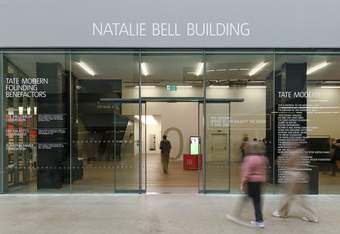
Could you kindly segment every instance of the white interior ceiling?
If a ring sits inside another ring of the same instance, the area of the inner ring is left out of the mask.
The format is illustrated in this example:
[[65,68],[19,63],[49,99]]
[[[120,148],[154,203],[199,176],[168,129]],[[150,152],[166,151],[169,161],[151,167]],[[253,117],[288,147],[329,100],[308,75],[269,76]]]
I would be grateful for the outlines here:
[[[72,54],[72,72],[80,79],[121,79],[127,83],[138,83],[139,54]],[[264,80],[273,74],[273,55],[233,54],[226,55],[220,54],[208,54],[206,58],[207,62],[207,72],[209,80]],[[146,54],[142,56],[142,60],[147,68],[149,76],[143,77],[143,82],[148,83],[159,83],[172,81],[177,82],[188,83],[202,81],[203,76],[196,76],[195,73],[199,64],[203,59],[202,55],[198,54]],[[326,67],[308,76],[308,80],[340,80],[340,56],[330,55],[276,55],[275,67],[278,71],[285,62],[294,63],[301,63],[306,62],[309,67],[324,61],[331,63]],[[36,54],[6,54],[5,56],[14,64],[28,75],[34,76],[36,72],[36,63],[59,63],[62,69],[69,70],[70,64],[68,60],[70,56],[62,54]],[[269,63],[262,70],[252,77],[248,76],[249,71],[261,62],[265,62]],[[76,64],[80,61],[85,63],[95,72],[96,76],[91,76]]]

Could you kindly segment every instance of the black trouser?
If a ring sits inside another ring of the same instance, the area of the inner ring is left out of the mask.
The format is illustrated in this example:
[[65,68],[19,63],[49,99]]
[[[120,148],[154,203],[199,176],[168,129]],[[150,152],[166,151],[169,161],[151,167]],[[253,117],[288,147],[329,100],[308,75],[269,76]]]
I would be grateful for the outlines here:
[[262,210],[261,191],[261,182],[248,182],[247,185],[247,190],[248,196],[252,199],[255,211],[255,215],[257,223],[258,222],[263,222]]

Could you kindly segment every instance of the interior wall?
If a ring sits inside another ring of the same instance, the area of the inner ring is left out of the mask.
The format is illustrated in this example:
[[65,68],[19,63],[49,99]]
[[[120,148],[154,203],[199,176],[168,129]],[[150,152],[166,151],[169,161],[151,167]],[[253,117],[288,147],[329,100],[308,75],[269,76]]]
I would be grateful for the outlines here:
[[[265,138],[266,131],[264,122],[265,124],[266,104],[266,89],[264,88],[229,87],[231,88],[207,88],[207,98],[244,98],[244,102],[236,103],[231,103],[231,118],[236,121],[231,123],[231,161],[237,161],[241,160],[240,146],[244,135],[247,134],[250,139],[256,138],[261,139]],[[256,123],[252,123],[246,120],[256,120]],[[242,121],[238,124],[237,121]]]
[[[147,103],[147,115],[159,115],[161,118],[162,134],[168,128],[175,127],[181,130],[183,134],[184,140],[183,144],[185,153],[189,152],[189,137],[198,134],[198,114],[198,107],[197,103]],[[207,97],[212,98],[243,98],[246,100],[241,103],[231,103],[231,114],[236,120],[253,119],[255,118],[263,122],[265,121],[265,97],[266,93],[264,88],[249,89],[244,87],[233,87],[224,89],[208,88],[207,91]],[[261,139],[265,138],[265,125],[257,123],[255,124],[250,124],[245,123],[241,124],[231,124],[231,160],[236,161],[240,161],[240,151],[239,149],[243,135],[247,134],[250,139],[256,138]],[[202,88],[182,88],[180,96],[199,96]],[[164,92],[162,87],[155,87],[151,88],[143,88],[142,93],[146,96],[154,96],[157,94]],[[178,153],[179,144],[178,137],[175,132],[170,132],[169,137],[173,144],[172,156]],[[123,89],[123,95],[126,99],[131,95],[138,93],[138,88],[133,87]],[[134,114],[136,110],[131,108],[132,106],[123,107],[123,113],[127,114],[130,112]],[[216,110],[210,109],[211,113],[218,113],[218,106]],[[159,139],[157,139],[157,147],[159,147]]]

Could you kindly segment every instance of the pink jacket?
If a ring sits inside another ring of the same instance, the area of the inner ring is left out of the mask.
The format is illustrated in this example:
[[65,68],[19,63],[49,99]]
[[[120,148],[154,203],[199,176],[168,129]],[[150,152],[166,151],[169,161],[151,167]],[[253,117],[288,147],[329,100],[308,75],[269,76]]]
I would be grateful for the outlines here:
[[242,169],[241,184],[244,184],[248,182],[265,182],[266,180],[266,174],[267,164],[268,164],[267,160],[264,156],[254,155],[249,155],[244,158],[244,161],[242,165]]

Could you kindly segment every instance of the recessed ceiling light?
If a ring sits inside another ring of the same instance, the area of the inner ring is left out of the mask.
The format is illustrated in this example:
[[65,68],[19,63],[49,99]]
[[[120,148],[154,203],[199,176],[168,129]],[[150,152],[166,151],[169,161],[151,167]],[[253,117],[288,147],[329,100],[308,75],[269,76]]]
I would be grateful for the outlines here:
[[258,86],[254,85],[249,85],[247,86],[246,87],[246,88],[253,89],[257,89],[266,88],[266,86],[262,86],[256,85]]
[[319,70],[320,70],[325,67],[329,65],[330,63],[326,61],[325,61],[321,63],[311,67],[307,69],[307,70],[306,74],[309,75]]
[[93,76],[95,76],[95,73],[93,69],[91,68],[85,63],[81,61],[76,63],[86,72],[90,75]]
[[210,85],[209,88],[221,88],[221,89],[225,88],[229,88],[229,86],[224,86],[220,85],[222,86],[216,85]]
[[188,85],[184,86],[177,86],[177,88],[192,88],[192,86]]
[[266,62],[262,62],[260,63],[250,70],[248,74],[250,76],[252,76],[261,71],[268,63]]
[[[141,88],[156,88],[156,86],[148,85],[150,86],[147,85],[145,86],[141,86]],[[139,88],[138,84],[136,87],[135,85],[135,88]]]
[[322,89],[340,89],[340,86],[321,86]]

